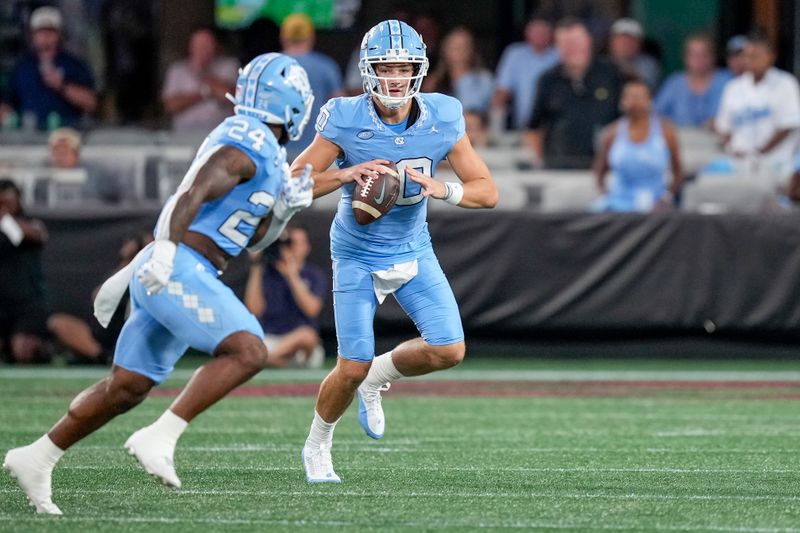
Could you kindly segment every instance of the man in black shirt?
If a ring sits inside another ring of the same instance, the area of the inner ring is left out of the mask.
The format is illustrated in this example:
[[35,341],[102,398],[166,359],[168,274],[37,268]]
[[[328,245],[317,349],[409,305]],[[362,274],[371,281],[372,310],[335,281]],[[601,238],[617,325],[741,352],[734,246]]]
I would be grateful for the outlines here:
[[46,327],[47,315],[40,252],[47,239],[47,233],[42,222],[24,217],[21,205],[20,192],[12,180],[0,179],[0,347],[10,361],[25,363],[42,362],[46,359],[42,338],[47,334]]
[[556,27],[555,38],[561,62],[541,75],[526,140],[532,150],[535,165],[561,169],[590,169],[594,157],[595,137],[602,128],[617,118],[619,102],[623,81],[621,75],[613,65],[593,57],[591,36],[583,23],[576,19],[563,19]]

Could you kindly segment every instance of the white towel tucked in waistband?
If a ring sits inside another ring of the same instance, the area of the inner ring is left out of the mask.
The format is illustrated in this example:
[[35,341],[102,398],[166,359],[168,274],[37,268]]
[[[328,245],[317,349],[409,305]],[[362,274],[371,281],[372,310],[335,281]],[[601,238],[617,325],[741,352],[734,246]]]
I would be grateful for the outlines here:
[[386,297],[396,291],[406,283],[415,277],[418,272],[418,263],[416,259],[411,261],[394,265],[391,269],[376,271],[372,272],[374,290],[379,303],[383,303]]
[[105,281],[100,288],[94,300],[94,315],[102,326],[106,328],[114,314],[129,284],[133,277],[135,266],[139,258],[144,252],[152,247],[154,243],[150,243],[140,251],[128,265],[121,269]]

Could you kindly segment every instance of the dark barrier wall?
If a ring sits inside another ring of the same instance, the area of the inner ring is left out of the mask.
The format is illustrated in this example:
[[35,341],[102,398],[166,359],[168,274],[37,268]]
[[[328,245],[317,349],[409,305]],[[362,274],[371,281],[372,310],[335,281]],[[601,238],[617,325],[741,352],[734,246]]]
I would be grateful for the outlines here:
[[[432,213],[429,226],[438,256],[459,300],[465,326],[471,333],[511,334],[563,329],[600,330],[700,329],[790,331],[800,322],[800,218],[795,215],[767,216],[707,216],[676,213],[650,216],[628,215],[549,215],[502,212],[453,211]],[[90,314],[89,294],[115,264],[117,247],[125,236],[152,225],[156,213],[122,213],[103,216],[43,216],[52,236],[43,259],[53,308],[86,316]],[[328,230],[333,213],[311,211],[298,216],[298,221],[310,230],[313,260],[330,272]],[[387,300],[378,313],[377,330],[403,333],[413,327],[396,304]],[[224,278],[241,296],[246,278],[246,261],[239,259],[232,264]],[[329,298],[322,319],[323,330],[333,331],[332,304]]]

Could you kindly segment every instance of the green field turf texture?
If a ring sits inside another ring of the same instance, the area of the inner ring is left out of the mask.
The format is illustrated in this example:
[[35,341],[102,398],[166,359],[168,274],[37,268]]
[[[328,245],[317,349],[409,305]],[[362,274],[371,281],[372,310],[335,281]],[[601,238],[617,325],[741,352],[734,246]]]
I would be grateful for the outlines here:
[[[196,420],[180,440],[175,462],[184,488],[176,492],[155,484],[121,448],[131,431],[154,420],[172,399],[154,397],[70,450],[54,472],[54,500],[66,514],[60,518],[36,517],[8,475],[0,474],[0,531],[321,531],[343,529],[351,531],[504,530],[586,532],[615,531],[800,532],[800,404],[796,401],[738,398],[734,390],[697,393],[681,390],[672,395],[642,393],[639,397],[479,398],[386,397],[387,433],[382,441],[371,441],[358,427],[354,405],[337,427],[333,457],[342,485],[307,485],[298,457],[313,410],[313,397],[230,397]],[[96,370],[68,370],[64,373],[0,368],[0,447],[4,450],[36,439],[62,412],[73,395],[99,375]],[[450,378],[485,378],[493,369],[518,376],[564,375],[623,375],[627,371],[670,377],[724,372],[726,376],[796,378],[791,363],[711,363],[651,364],[586,363],[588,370],[573,362],[526,363],[517,361],[505,364],[476,362],[450,372]],[[276,372],[260,375],[256,383],[317,380],[320,373]],[[182,371],[166,385],[180,387],[188,371]]]

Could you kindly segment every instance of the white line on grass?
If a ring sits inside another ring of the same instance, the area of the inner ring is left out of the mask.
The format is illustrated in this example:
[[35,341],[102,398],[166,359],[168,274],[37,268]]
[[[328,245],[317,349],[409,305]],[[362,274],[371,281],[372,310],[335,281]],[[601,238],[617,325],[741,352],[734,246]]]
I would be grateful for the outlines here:
[[[480,467],[456,467],[440,465],[422,466],[409,466],[397,467],[371,466],[352,466],[345,469],[350,471],[433,472],[506,472],[567,473],[652,473],[675,474],[799,474],[800,469],[727,469],[705,468],[653,468],[635,467],[601,468],[579,467],[504,467],[488,466],[484,468]],[[214,465],[181,467],[180,471],[198,471],[202,472],[213,471],[252,472],[297,471],[299,467],[278,466],[228,465],[224,466]],[[75,470],[104,471],[120,469],[120,465],[64,465],[60,468]]]
[[[454,522],[445,522],[437,520],[436,524],[418,521],[390,522],[378,524],[352,521],[312,520],[280,520],[264,518],[235,518],[187,517],[183,518],[173,517],[141,517],[84,516],[80,517],[64,516],[56,518],[48,517],[8,515],[0,515],[0,521],[20,521],[47,523],[51,521],[66,522],[97,522],[157,524],[199,524],[222,525],[254,525],[338,527],[346,526],[357,527],[402,527],[432,529],[472,528],[483,529],[533,529],[576,530],[641,531],[641,525],[587,524],[573,524],[538,522],[494,523]],[[800,533],[800,529],[794,528],[755,527],[709,525],[665,525],[657,524],[646,527],[651,531],[673,531],[678,532],[703,530],[719,532],[742,533]]]
[[[685,448],[612,448],[586,447],[537,447],[512,446],[508,447],[493,447],[492,452],[515,453],[533,453],[550,454],[576,453],[639,454],[738,454],[767,455],[784,454],[793,455],[800,454],[800,448],[781,449],[767,448],[705,448],[701,447]],[[396,453],[423,453],[427,454],[445,451],[444,447],[419,446],[428,440],[426,439],[398,443],[407,447],[386,447],[378,443],[364,444],[358,441],[346,442],[337,442],[336,449],[345,452]],[[198,446],[182,445],[177,449],[181,452],[199,452],[203,453],[232,452],[238,453],[275,452],[292,452],[297,450],[298,446],[294,444],[233,444],[229,445]],[[122,449],[121,445],[81,445],[73,450],[72,454],[85,452],[94,453],[95,451],[121,453]],[[441,439],[442,443],[451,443],[453,439]],[[439,442],[438,438],[431,441]]]
[[[702,494],[614,494],[583,492],[578,493],[515,491],[421,491],[384,490],[380,491],[360,490],[342,490],[332,486],[332,490],[315,489],[288,491],[283,489],[265,490],[190,489],[183,489],[170,492],[174,496],[249,496],[253,497],[302,496],[337,496],[381,498],[500,498],[504,499],[535,498],[572,499],[578,500],[597,499],[636,501],[751,501],[774,502],[800,502],[800,496],[774,495],[724,495]],[[57,494],[86,495],[131,495],[130,489],[58,489]],[[0,489],[0,494],[20,493],[19,489]]]

